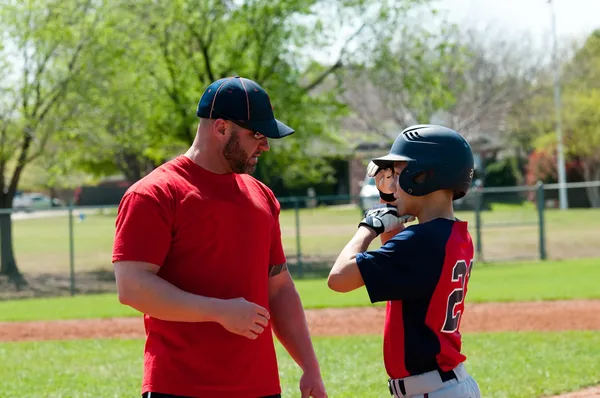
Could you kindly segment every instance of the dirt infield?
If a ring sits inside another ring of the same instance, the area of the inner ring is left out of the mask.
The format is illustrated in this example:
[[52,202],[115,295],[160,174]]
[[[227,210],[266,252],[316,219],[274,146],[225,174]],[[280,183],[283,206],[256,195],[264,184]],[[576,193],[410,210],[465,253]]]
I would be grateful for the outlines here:
[[600,385],[599,387],[595,387],[586,389],[579,391],[565,394],[557,396],[549,397],[550,398],[600,398]]
[[[600,330],[600,300],[576,300],[570,301],[535,302],[525,303],[492,303],[467,305],[461,328],[462,332],[533,331]],[[95,319],[84,320],[19,322],[0,323],[0,341],[28,341],[103,338],[141,338],[145,336],[142,317],[131,318]],[[384,307],[366,307],[360,308],[307,310],[306,314],[312,336],[368,334],[377,334],[382,332],[385,313]],[[576,392],[557,396],[551,398],[600,398],[600,386]]]
[[[600,300],[575,300],[570,301],[535,302],[527,303],[492,303],[467,305],[461,328],[463,332],[533,331],[596,330],[600,330]],[[0,323],[0,341],[17,341],[54,340],[94,338],[143,338],[145,333],[141,316],[136,318],[75,320],[42,322],[41,321]],[[378,334],[382,332],[385,313],[384,307],[366,307],[360,308],[309,310],[306,313],[312,336],[366,334]]]

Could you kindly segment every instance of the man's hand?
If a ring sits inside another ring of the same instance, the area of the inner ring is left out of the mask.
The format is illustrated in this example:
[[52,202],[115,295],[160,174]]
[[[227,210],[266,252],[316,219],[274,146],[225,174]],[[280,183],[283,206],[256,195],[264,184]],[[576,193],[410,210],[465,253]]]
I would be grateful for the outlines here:
[[385,232],[389,232],[396,229],[405,223],[414,220],[414,217],[410,216],[399,216],[396,206],[389,204],[382,204],[373,207],[365,213],[365,218],[358,224],[371,228],[378,235]]
[[316,398],[328,398],[326,391],[323,381],[319,373],[305,373],[301,376],[300,383],[301,398],[307,398],[311,397]]
[[225,329],[233,333],[244,336],[253,340],[257,338],[268,324],[270,317],[269,312],[264,308],[254,303],[248,301],[241,297],[222,301],[222,307],[218,321]]

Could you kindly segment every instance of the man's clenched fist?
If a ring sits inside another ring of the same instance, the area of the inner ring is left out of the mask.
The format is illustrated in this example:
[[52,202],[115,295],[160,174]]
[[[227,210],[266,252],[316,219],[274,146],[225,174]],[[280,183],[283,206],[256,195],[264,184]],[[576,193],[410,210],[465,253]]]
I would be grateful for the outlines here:
[[375,231],[377,235],[394,230],[404,223],[414,220],[414,217],[410,216],[400,216],[395,206],[390,204],[380,204],[367,211],[364,218],[359,224],[359,226],[363,225],[368,227]]

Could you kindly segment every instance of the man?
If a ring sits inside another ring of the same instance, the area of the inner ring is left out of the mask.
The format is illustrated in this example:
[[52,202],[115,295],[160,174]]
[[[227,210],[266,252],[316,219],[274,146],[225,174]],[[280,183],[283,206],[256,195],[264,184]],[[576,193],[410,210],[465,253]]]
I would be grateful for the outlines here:
[[[383,204],[367,211],[355,235],[340,254],[329,275],[328,286],[335,291],[346,292],[365,286],[372,303],[387,301],[383,352],[390,394],[395,397],[454,398],[480,398],[480,391],[476,382],[467,372],[463,364],[466,358],[461,352],[460,322],[473,262],[473,246],[466,222],[455,219],[452,202],[464,196],[470,188],[474,167],[473,157],[470,146],[463,137],[451,129],[434,125],[417,125],[406,129],[397,137],[388,155],[374,160],[368,169],[370,176],[375,177]],[[379,235],[383,245],[378,250],[368,251],[369,245]],[[419,224],[405,226],[406,222],[416,218]]]
[[279,220],[280,206],[270,189],[249,175],[255,168],[261,154],[269,149],[268,138],[278,139],[294,133],[293,129],[274,118],[268,94],[256,82],[236,76],[217,80],[204,91],[196,112],[200,120],[195,140],[187,152],[162,165],[130,187],[120,203],[116,224],[113,259],[120,302],[143,312],[147,338],[144,354],[143,398],[172,397],[227,398],[279,397],[281,392],[272,330],[303,371],[300,387],[302,397],[327,397],[310,337],[301,301],[288,271],[282,246]]

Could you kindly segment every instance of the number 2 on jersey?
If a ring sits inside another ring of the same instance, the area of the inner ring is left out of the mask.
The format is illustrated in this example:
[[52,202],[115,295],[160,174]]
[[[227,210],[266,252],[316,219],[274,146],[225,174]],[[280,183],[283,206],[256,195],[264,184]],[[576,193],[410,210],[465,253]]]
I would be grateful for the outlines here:
[[461,311],[457,311],[455,316],[455,307],[463,302],[465,289],[471,270],[474,261],[471,259],[468,266],[466,260],[461,260],[457,261],[452,270],[452,282],[461,282],[461,287],[453,290],[448,297],[447,303],[446,314],[444,325],[441,331],[443,333],[454,333],[458,328],[461,315]]

